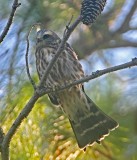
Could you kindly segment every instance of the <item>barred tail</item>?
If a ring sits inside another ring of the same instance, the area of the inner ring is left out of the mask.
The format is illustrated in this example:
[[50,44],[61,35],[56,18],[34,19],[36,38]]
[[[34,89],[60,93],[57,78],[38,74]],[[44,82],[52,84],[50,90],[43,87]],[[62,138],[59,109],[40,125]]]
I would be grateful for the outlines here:
[[95,142],[100,143],[100,141],[104,139],[105,136],[109,135],[109,131],[114,130],[117,126],[118,128],[118,123],[114,120],[101,111],[92,101],[88,96],[87,99],[87,100],[90,105],[90,109],[89,114],[85,115],[76,115],[79,116],[80,122],[76,123],[74,121],[70,120],[71,125],[77,140],[78,144],[80,148],[84,148],[88,145],[92,145]]

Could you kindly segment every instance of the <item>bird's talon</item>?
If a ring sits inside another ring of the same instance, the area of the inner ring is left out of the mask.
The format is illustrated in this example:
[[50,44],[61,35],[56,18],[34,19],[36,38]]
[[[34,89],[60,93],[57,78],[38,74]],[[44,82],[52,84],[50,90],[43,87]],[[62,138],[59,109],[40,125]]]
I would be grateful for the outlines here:
[[92,76],[93,74],[94,76],[99,74],[100,71],[98,69],[96,72],[92,72]]

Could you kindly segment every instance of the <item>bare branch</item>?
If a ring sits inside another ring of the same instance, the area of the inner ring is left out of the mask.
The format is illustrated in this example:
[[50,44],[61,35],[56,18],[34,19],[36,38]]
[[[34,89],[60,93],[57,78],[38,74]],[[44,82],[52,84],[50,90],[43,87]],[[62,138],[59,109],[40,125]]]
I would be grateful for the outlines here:
[[133,58],[131,61],[123,64],[112,67],[107,68],[102,70],[98,70],[98,71],[92,73],[92,75],[90,75],[75,81],[69,84],[66,84],[66,85],[59,88],[55,90],[51,89],[50,89],[45,90],[45,88],[40,90],[37,90],[37,91],[39,94],[41,96],[45,94],[51,93],[52,92],[56,92],[63,91],[61,90],[67,89],[71,87],[82,83],[87,82],[92,79],[94,79],[106,74],[109,73],[116,71],[121,70],[135,66],[137,66],[137,58]]
[[137,1],[135,0],[133,5],[132,6],[132,7],[129,12],[124,19],[124,20],[120,27],[116,32],[120,32],[123,33],[129,30],[129,24],[131,19],[137,8]]
[[11,13],[10,14],[8,21],[1,35],[0,36],[0,43],[3,41],[8,32],[13,20],[16,10],[21,4],[22,3],[18,3],[18,0],[14,0]]
[[29,36],[32,29],[35,25],[33,25],[29,31],[27,35],[27,40],[26,38],[27,42],[27,47],[25,57],[26,62],[26,66],[27,74],[32,85],[35,91],[36,89],[36,85],[32,78],[30,74],[29,67],[28,57],[29,51]]

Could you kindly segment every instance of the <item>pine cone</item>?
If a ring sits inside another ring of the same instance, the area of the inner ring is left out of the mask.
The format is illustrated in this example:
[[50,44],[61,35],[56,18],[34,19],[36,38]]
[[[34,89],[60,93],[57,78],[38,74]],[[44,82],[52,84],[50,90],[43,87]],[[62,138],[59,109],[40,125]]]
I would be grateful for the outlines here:
[[89,25],[95,22],[98,16],[99,15],[100,15],[103,10],[106,3],[106,0],[83,0],[81,10],[81,15],[83,24],[88,25]]

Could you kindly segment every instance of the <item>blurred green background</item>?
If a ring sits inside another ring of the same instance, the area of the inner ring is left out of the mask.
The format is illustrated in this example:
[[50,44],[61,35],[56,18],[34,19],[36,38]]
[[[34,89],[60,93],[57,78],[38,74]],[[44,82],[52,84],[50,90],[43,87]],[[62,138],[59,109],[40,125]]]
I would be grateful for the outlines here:
[[[96,144],[93,146],[88,147],[86,153],[79,149],[76,143],[76,141],[68,120],[59,107],[56,107],[51,104],[46,95],[39,99],[32,111],[19,128],[11,141],[10,152],[11,160],[126,160],[137,160],[137,68],[134,67],[106,75],[91,81],[85,84],[86,92],[101,109],[115,119],[119,123],[120,127],[111,133],[102,143],[102,145]],[[54,30],[61,38],[66,25],[72,16],[74,21],[80,13],[81,1],[77,0],[20,0],[21,5],[17,10],[14,20],[9,32],[0,47],[0,124],[4,131],[6,133],[15,119],[29,99],[33,95],[33,90],[26,73],[25,62],[26,40],[26,36],[32,24],[39,22],[43,23],[47,29]],[[137,58],[137,0],[128,1],[122,0],[108,0],[104,11],[101,16],[99,16],[95,24],[90,27],[80,24],[75,30],[71,36],[69,42],[77,53],[86,74],[90,74],[94,71],[123,63],[127,62],[136,56]],[[11,0],[0,0],[0,31],[2,31],[6,23],[11,10],[12,2]],[[33,30],[30,37],[31,45],[29,58],[31,74],[37,83],[38,81],[35,65],[35,43],[36,31]]]

